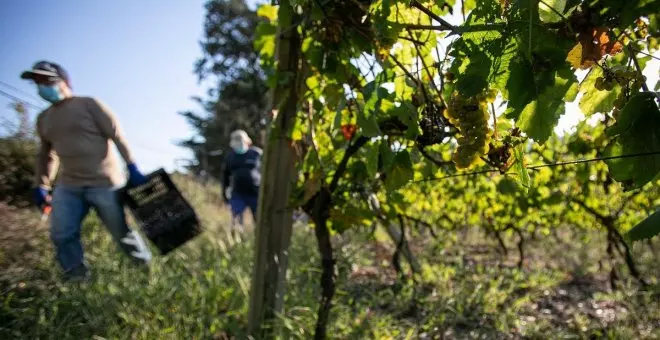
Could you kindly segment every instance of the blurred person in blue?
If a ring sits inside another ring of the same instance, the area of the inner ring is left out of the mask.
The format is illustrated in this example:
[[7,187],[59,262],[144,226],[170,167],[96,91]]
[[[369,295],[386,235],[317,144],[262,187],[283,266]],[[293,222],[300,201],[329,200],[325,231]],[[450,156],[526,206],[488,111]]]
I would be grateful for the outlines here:
[[[36,160],[34,198],[36,205],[43,209],[52,208],[50,228],[50,237],[56,249],[56,258],[64,273],[65,279],[79,280],[89,278],[88,266],[85,262],[81,240],[81,223],[93,208],[115,241],[126,254],[137,263],[148,264],[151,258],[151,253],[140,236],[128,227],[124,209],[118,196],[118,190],[126,181],[112,148],[115,144],[126,164],[129,185],[138,186],[145,183],[146,179],[136,165],[118,121],[113,112],[96,98],[75,96],[72,91],[69,75],[60,65],[47,61],[40,61],[21,74],[21,78],[35,82],[38,95],[52,104],[37,116],[36,131],[40,140],[40,148]],[[58,179],[53,183],[56,174]]]
[[236,130],[231,133],[230,138],[230,145],[231,151],[226,155],[222,179],[223,193],[224,201],[230,205],[232,216],[232,231],[237,232],[243,232],[243,213],[248,208],[250,209],[254,220],[256,221],[258,197],[261,181],[262,149],[252,145],[252,140],[244,130]]

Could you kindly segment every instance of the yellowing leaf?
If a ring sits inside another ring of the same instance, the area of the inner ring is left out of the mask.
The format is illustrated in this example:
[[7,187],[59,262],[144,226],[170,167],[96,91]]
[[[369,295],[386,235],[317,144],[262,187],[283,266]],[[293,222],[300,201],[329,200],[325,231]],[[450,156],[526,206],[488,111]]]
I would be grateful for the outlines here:
[[255,34],[254,47],[259,53],[261,59],[266,59],[273,58],[275,53],[276,47],[276,26],[269,23],[262,22],[257,26]]
[[267,18],[268,20],[273,21],[277,19],[278,6],[268,5],[260,5],[257,11],[257,15],[261,17]]
[[582,56],[582,43],[577,43],[571,50],[568,54],[567,60],[573,68],[578,69],[584,69],[588,68],[592,66],[594,62],[592,61],[583,61]]
[[588,69],[596,62],[602,59],[603,56],[608,55],[614,56],[623,50],[623,44],[618,41],[611,41],[609,37],[609,29],[605,27],[597,27],[583,32],[579,34],[579,41],[568,54],[566,60],[570,62],[573,67],[577,69]]

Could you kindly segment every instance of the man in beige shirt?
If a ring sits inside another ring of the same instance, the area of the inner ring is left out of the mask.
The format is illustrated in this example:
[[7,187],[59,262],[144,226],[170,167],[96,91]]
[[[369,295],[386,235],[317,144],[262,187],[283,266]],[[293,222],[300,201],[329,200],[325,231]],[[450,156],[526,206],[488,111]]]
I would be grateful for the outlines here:
[[[67,278],[86,278],[88,274],[80,238],[81,224],[91,208],[95,210],[121,249],[139,263],[149,263],[151,254],[140,236],[127,226],[124,208],[120,203],[117,191],[123,184],[123,175],[117,159],[112,151],[112,144],[116,146],[127,165],[129,176],[129,185],[136,186],[147,182],[136,166],[119,124],[112,111],[94,98],[73,96],[68,75],[63,68],[52,62],[40,61],[30,70],[22,73],[21,78],[32,80],[37,86],[39,95],[52,104],[37,117],[36,129],[41,141],[41,146],[36,162],[35,203],[40,206],[52,205],[50,236],[56,248],[56,257]],[[52,181],[57,172],[57,182],[50,197]]]

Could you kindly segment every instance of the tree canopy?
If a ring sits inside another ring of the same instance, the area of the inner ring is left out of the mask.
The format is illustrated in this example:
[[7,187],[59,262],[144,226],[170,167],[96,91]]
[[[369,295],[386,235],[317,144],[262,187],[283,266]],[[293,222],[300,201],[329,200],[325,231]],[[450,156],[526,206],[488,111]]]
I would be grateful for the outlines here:
[[[660,113],[657,96],[642,71],[657,49],[659,1],[575,0],[439,1],[379,0],[291,0],[284,6],[263,5],[257,13],[267,20],[257,25],[255,43],[269,86],[286,84],[299,99],[297,124],[289,136],[292,146],[302,145],[297,164],[299,180],[290,204],[303,207],[313,219],[323,260],[322,297],[317,332],[321,334],[334,291],[332,251],[324,231],[338,232],[370,224],[376,218],[451,228],[463,225],[480,225],[497,233],[512,229],[520,232],[571,223],[585,227],[600,226],[629,266],[632,275],[645,283],[636,268],[623,233],[658,209],[657,190],[660,173]],[[295,72],[276,72],[277,31],[296,30],[302,40],[300,66]],[[574,132],[558,136],[554,132],[569,103],[576,103],[584,117]],[[652,233],[645,221],[627,235],[633,238],[647,237],[660,231],[657,225]]]
[[255,10],[251,9],[244,0],[209,0],[205,6],[207,11],[204,24],[204,35],[200,43],[202,57],[195,63],[195,71],[200,81],[212,84],[206,98],[193,98],[202,113],[191,110],[180,113],[195,131],[193,138],[183,141],[181,145],[191,149],[195,156],[197,163],[193,168],[196,172],[206,169],[210,175],[219,178],[222,167],[222,154],[229,149],[229,135],[233,130],[242,129],[246,131],[257,145],[262,145],[262,134],[267,118],[266,113],[267,88],[263,71],[258,61],[258,51],[253,47],[254,33],[258,24],[265,20],[258,17]]

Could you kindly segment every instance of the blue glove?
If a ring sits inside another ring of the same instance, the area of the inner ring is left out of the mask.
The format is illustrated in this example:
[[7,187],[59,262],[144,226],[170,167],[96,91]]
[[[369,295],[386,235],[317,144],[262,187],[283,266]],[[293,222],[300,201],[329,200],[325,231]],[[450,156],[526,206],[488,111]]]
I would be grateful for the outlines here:
[[131,186],[139,186],[145,184],[148,180],[138,169],[136,165],[132,163],[127,166],[129,174],[129,177],[128,181]]
[[46,189],[41,187],[37,187],[33,189],[33,195],[34,203],[39,207],[41,207],[47,203],[47,199],[50,192]]

